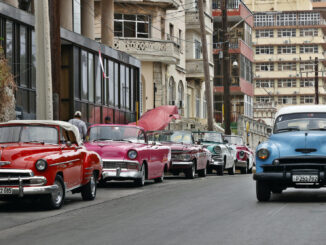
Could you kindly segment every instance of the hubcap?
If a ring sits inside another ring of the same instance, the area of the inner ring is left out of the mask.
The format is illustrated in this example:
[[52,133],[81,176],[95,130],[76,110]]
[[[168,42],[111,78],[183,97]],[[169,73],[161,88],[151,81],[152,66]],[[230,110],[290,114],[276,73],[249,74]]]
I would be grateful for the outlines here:
[[56,206],[60,205],[61,201],[62,203],[63,195],[63,189],[62,184],[58,181],[56,180],[54,184],[54,185],[58,187],[56,191],[52,193],[52,199],[54,203]]
[[145,171],[143,166],[142,168],[142,185],[144,185],[145,181]]
[[94,176],[92,176],[90,180],[91,194],[93,196],[95,196],[96,189],[96,185]]
[[164,179],[164,171],[163,169],[161,177],[161,181],[165,180]]
[[193,163],[192,170],[192,175],[195,176],[195,165]]

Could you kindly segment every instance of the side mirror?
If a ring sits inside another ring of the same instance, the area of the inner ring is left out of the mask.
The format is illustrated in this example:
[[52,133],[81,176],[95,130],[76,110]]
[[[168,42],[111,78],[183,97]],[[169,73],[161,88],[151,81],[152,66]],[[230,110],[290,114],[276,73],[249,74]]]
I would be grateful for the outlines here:
[[272,128],[267,128],[266,131],[268,135],[271,135],[272,133]]
[[71,141],[67,141],[66,144],[67,147],[71,147],[72,145]]
[[228,144],[228,140],[225,139],[223,142],[226,144]]

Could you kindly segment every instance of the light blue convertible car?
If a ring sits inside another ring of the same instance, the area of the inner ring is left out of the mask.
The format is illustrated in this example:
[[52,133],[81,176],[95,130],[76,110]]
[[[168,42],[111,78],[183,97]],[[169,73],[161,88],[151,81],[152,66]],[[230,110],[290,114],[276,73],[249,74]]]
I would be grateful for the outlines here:
[[273,132],[268,141],[264,142],[257,147],[256,152],[256,172],[253,179],[256,180],[256,193],[258,201],[267,201],[271,198],[271,193],[280,193],[288,187],[301,188],[318,188],[326,186],[326,106],[322,105],[315,105],[311,106],[292,106],[283,108],[276,114]]

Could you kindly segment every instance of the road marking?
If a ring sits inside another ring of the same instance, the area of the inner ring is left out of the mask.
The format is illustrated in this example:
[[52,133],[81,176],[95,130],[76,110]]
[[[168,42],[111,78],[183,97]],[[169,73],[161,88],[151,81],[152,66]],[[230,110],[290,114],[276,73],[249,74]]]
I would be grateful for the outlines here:
[[271,217],[277,214],[289,204],[284,204],[284,205],[277,209],[273,210],[270,211],[267,215],[267,216],[271,216]]

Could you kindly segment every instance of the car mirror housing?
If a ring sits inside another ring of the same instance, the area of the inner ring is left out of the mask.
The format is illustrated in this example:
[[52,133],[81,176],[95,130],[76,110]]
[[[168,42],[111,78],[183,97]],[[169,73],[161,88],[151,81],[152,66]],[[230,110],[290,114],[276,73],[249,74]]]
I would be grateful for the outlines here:
[[67,141],[66,144],[67,147],[71,147],[72,145],[71,141]]

